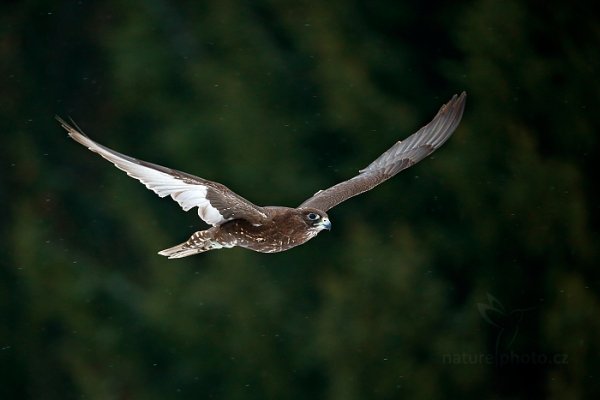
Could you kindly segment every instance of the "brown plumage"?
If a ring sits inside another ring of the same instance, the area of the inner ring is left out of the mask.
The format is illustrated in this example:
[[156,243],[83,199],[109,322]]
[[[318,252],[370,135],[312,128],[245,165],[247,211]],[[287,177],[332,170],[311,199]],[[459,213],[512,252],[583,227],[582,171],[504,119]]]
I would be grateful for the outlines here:
[[326,211],[349,198],[369,190],[426,157],[442,145],[452,134],[461,120],[465,105],[466,96],[464,92],[459,96],[455,96],[441,108],[431,122],[406,139],[395,144],[353,178],[321,191],[305,201],[298,208],[278,207],[260,207],[238,195],[223,185],[179,171],[133,158],[110,149],[95,142],[78,130],[61,119],[57,119],[73,139],[100,155],[162,197],[171,196],[186,211],[197,206],[200,218],[213,227],[194,233],[188,241],[158,252],[170,258],[180,258],[214,249],[240,247],[264,253],[281,252],[306,242],[325,229],[329,230],[331,225]]

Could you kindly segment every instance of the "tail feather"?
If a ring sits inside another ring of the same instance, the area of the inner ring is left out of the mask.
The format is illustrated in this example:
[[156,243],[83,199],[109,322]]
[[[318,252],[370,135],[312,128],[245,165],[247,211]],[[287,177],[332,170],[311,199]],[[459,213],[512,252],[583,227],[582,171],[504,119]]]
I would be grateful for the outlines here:
[[193,234],[188,241],[182,243],[158,252],[159,255],[167,256],[170,259],[181,258],[205,252],[210,250],[217,249],[224,247],[223,245],[213,240],[212,233],[209,229],[204,231],[199,231]]

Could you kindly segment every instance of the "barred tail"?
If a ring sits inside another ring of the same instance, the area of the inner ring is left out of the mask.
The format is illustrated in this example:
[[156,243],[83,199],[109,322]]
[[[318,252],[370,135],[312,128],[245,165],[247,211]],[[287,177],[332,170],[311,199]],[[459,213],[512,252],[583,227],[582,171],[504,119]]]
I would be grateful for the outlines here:
[[170,259],[181,258],[215,249],[219,249],[225,246],[213,240],[213,233],[210,229],[203,231],[199,231],[193,234],[187,241],[167,249],[161,250],[158,254],[166,256]]

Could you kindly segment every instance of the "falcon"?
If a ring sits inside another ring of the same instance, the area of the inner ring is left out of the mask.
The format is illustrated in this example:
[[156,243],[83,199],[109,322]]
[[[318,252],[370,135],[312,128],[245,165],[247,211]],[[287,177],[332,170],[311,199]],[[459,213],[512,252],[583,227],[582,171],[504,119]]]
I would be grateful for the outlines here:
[[461,95],[454,95],[450,101],[442,106],[432,121],[404,140],[396,143],[354,177],[329,188],[319,191],[296,208],[276,206],[258,206],[235,193],[224,185],[183,172],[127,156],[93,141],[79,129],[56,117],[71,138],[112,163],[131,177],[138,180],[161,197],[169,196],[179,204],[184,211],[197,207],[199,217],[212,227],[196,232],[185,242],[158,252],[171,259],[185,257],[215,249],[239,247],[263,253],[274,253],[284,251],[307,242],[323,230],[331,230],[331,224],[327,211],[346,200],[371,189],[428,156],[443,144],[453,133],[461,120],[467,95],[464,91]]

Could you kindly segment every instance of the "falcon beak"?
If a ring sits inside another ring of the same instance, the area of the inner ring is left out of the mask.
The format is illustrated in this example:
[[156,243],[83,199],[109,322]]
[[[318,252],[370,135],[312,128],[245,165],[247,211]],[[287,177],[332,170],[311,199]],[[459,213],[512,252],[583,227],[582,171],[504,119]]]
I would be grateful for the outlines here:
[[321,226],[325,229],[329,231],[331,230],[332,225],[329,219],[325,217],[326,218],[323,218],[319,224]]

